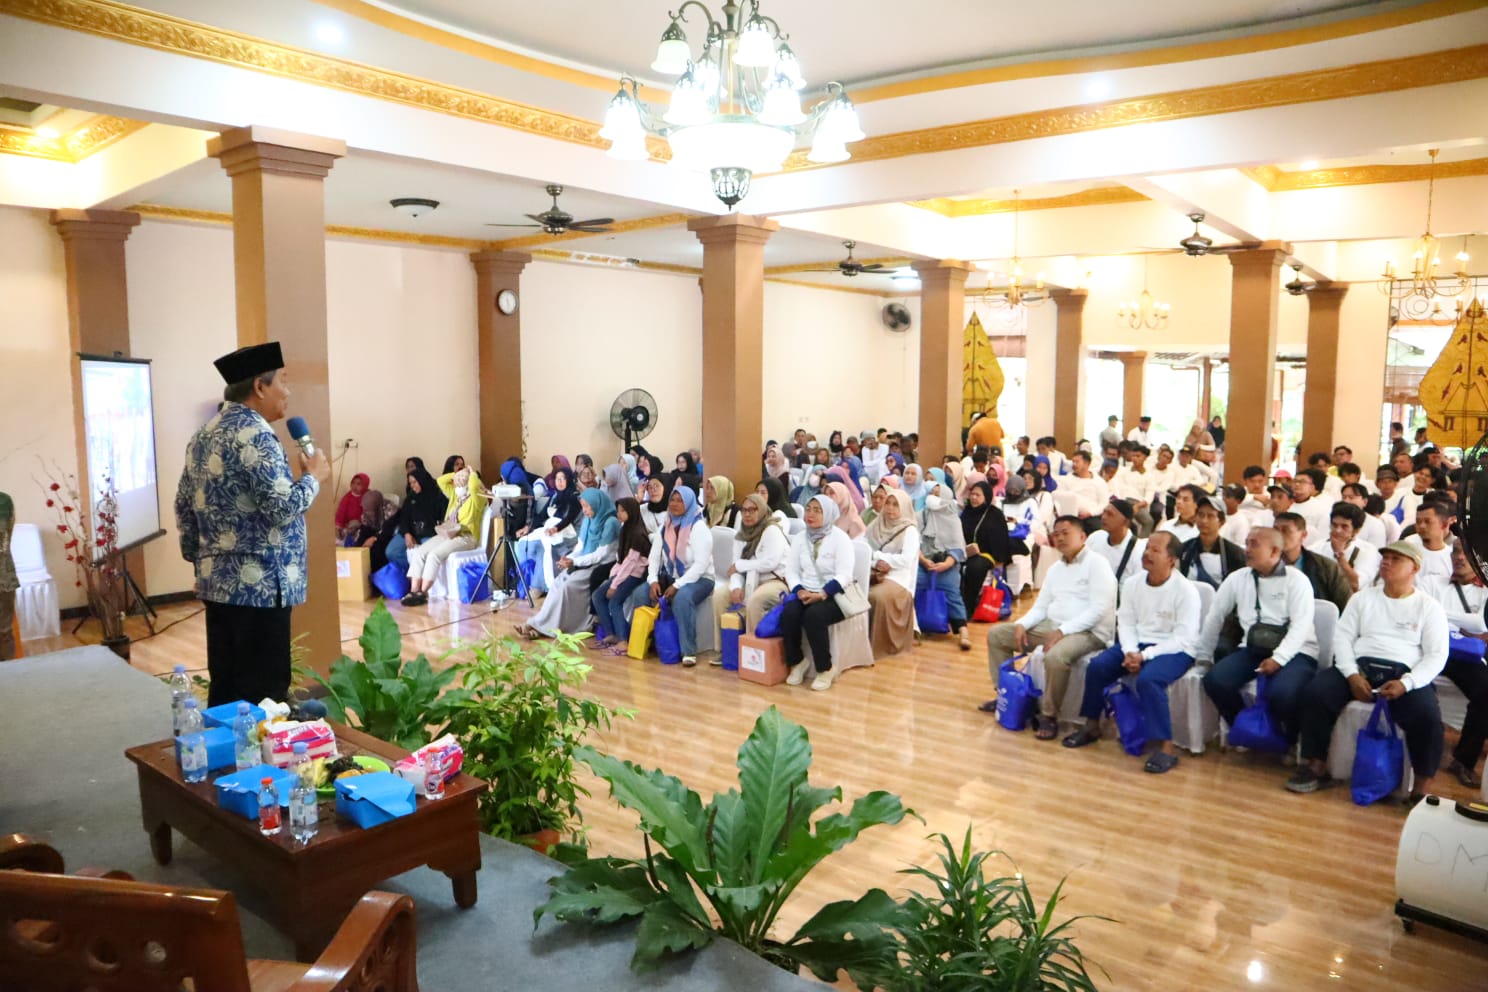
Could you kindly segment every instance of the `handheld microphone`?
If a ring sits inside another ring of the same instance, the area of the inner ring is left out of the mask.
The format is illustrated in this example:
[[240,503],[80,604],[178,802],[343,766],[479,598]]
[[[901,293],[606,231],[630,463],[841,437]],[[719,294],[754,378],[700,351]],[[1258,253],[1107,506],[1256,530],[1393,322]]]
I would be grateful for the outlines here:
[[286,423],[288,432],[292,438],[296,442],[307,457],[314,458],[316,453],[316,448],[307,423],[303,417],[289,417]]

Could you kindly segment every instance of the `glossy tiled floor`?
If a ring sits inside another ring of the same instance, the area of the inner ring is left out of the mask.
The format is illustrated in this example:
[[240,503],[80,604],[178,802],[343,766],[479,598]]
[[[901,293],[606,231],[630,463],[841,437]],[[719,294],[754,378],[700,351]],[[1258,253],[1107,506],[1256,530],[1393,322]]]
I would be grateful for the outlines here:
[[[1067,874],[1066,912],[1112,917],[1079,924],[1079,943],[1108,976],[1099,987],[1137,992],[1185,990],[1488,990],[1488,949],[1424,927],[1406,936],[1392,914],[1395,850],[1404,815],[1397,807],[1355,808],[1344,789],[1302,798],[1280,788],[1286,773],[1274,760],[1211,752],[1162,777],[1147,775],[1111,741],[1075,752],[1002,730],[974,706],[992,693],[981,649],[963,655],[946,639],[928,641],[909,656],[850,673],[829,692],[750,686],[715,668],[682,669],[601,656],[590,685],[607,702],[636,709],[638,718],[614,729],[601,744],[616,754],[675,773],[704,795],[732,784],[734,753],[760,711],[772,703],[810,730],[815,751],[814,782],[841,785],[849,798],[880,787],[898,793],[927,820],[873,831],[831,859],[799,889],[782,922],[791,930],[824,902],[858,895],[870,887],[901,888],[897,870],[932,857],[926,834],[941,830],[959,836],[970,822],[978,845],[1007,851],[1042,898]],[[516,608],[495,617],[479,608],[439,602],[408,611],[393,603],[409,647],[436,655],[456,636],[475,636],[486,621],[507,629],[526,613]],[[169,631],[134,645],[134,664],[162,673],[175,662],[204,667],[204,627],[192,604],[168,608],[162,621],[189,617]],[[590,842],[600,851],[639,854],[633,819],[611,803],[601,783],[585,806]],[[351,649],[370,604],[342,604],[342,634]],[[32,652],[77,643],[66,638],[29,646]]]

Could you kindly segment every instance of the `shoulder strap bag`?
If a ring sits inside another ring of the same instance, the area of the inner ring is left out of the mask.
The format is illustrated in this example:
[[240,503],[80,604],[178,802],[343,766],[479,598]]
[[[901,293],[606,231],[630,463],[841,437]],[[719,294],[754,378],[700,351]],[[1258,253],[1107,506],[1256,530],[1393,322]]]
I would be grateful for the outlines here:
[[[1246,645],[1250,650],[1268,657],[1276,650],[1288,632],[1289,624],[1274,624],[1261,622],[1261,597],[1258,574],[1252,569],[1256,600],[1255,605],[1255,620],[1246,634]],[[1276,575],[1284,574],[1285,564]]]

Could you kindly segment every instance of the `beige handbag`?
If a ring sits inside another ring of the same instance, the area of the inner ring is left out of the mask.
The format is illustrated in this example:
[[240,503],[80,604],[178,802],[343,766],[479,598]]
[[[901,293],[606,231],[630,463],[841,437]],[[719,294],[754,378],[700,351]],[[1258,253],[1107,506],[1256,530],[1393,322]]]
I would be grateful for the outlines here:
[[854,582],[835,595],[834,600],[845,618],[851,618],[867,612],[870,608],[869,600],[857,583]]

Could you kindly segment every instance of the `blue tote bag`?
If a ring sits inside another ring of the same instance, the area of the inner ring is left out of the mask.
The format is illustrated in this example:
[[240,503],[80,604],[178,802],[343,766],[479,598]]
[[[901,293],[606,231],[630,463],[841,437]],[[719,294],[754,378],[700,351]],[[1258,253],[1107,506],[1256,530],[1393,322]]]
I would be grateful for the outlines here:
[[1237,716],[1228,736],[1228,745],[1272,753],[1285,753],[1289,746],[1286,736],[1272,716],[1266,704],[1266,691],[1270,680],[1269,676],[1261,675],[1256,678],[1256,699],[1254,704],[1242,710]]
[[1104,690],[1105,709],[1116,725],[1122,747],[1129,755],[1139,756],[1144,752],[1147,742],[1145,722],[1135,690],[1119,678]]
[[477,559],[463,563],[457,572],[458,580],[458,596],[461,602],[467,604],[481,602],[490,598],[490,579],[489,570],[484,559]]
[[921,630],[932,633],[946,633],[950,631],[948,602],[945,592],[937,587],[932,577],[931,584],[915,596],[915,611]]
[[1003,593],[999,613],[999,620],[1004,621],[1010,618],[1012,613],[1014,597],[1011,589],[1006,580],[1004,569],[1000,568],[996,571],[995,586]]
[[662,664],[671,665],[680,664],[682,657],[678,624],[670,601],[663,597],[660,604],[660,614],[655,624],[653,633],[656,652]]
[[[1375,703],[1369,722],[1358,734],[1355,757],[1351,777],[1351,792],[1354,803],[1361,806],[1371,804],[1392,794],[1401,784],[1404,757],[1404,743],[1396,734],[1396,727],[1386,699],[1380,697]],[[1381,716],[1385,724],[1381,728]]]
[[999,723],[1006,729],[1017,731],[1024,730],[1033,714],[1034,704],[1043,693],[1035,686],[1031,675],[1017,669],[1015,663],[1019,659],[1013,658],[1001,664],[999,672],[996,713]]
[[409,592],[411,586],[404,569],[394,563],[390,562],[372,575],[372,584],[385,598],[400,600]]
[[720,664],[724,671],[737,671],[739,658],[739,642],[743,632],[744,618],[742,607],[731,606],[720,620]]
[[786,596],[782,595],[780,602],[762,617],[753,633],[756,638],[777,638],[781,636],[780,625],[780,619],[786,604]]

